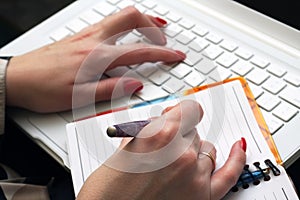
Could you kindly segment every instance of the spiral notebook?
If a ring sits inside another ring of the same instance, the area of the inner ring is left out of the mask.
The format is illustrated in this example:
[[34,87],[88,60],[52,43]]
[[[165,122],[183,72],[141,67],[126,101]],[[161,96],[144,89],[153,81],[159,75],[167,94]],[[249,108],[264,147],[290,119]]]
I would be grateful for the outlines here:
[[[235,187],[226,195],[225,199],[289,199],[293,200],[298,199],[296,192],[293,187],[293,185],[281,164],[281,160],[262,116],[256,104],[252,94],[245,80],[241,78],[235,78],[222,82],[191,89],[168,100],[141,106],[135,105],[129,108],[121,108],[117,110],[105,112],[93,117],[67,124],[67,133],[70,164],[75,193],[77,195],[84,182],[92,172],[104,162],[119,146],[121,139],[113,138],[109,138],[106,133],[107,127],[114,124],[128,122],[128,119],[133,120],[141,120],[160,115],[163,109],[169,106],[174,105],[185,99],[192,99],[197,101],[201,104],[204,111],[204,116],[201,122],[196,127],[201,138],[213,142],[217,150],[217,161],[216,171],[222,166],[228,157],[230,149],[233,143],[243,137],[247,140],[247,163],[244,174],[257,170],[270,169],[266,174],[269,178],[262,177],[259,181],[253,179],[253,183],[243,184],[239,187]],[[265,160],[269,160],[275,166],[266,165]],[[275,173],[277,169],[281,173]]]

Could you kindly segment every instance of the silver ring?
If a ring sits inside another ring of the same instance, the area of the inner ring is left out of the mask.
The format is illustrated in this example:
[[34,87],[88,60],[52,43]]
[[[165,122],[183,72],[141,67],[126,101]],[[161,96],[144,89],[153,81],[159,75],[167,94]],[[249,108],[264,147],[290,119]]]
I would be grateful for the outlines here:
[[212,171],[214,170],[216,166],[216,162],[213,156],[209,151],[209,153],[205,152],[201,152],[198,154],[202,154],[208,157],[208,159],[209,157],[212,162],[213,166],[213,170]]

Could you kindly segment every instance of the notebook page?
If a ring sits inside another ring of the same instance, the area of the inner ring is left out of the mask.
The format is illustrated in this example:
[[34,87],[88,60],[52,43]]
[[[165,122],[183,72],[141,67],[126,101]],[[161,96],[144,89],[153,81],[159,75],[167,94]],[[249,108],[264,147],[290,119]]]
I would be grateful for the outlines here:
[[204,111],[204,115],[202,121],[196,126],[201,139],[205,139],[211,141],[215,146],[217,150],[217,169],[223,165],[227,158],[232,144],[243,137],[247,140],[247,163],[251,163],[259,161],[263,164],[263,161],[268,158],[274,163],[276,163],[270,150],[261,133],[248,102],[243,89],[239,81],[232,81],[191,95],[182,97],[179,99],[161,103],[158,105],[153,105],[126,110],[104,115],[67,125],[69,154],[70,158],[70,163],[74,186],[76,195],[87,177],[113,153],[119,145],[121,140],[116,138],[109,138],[106,134],[107,127],[114,124],[120,123],[137,120],[147,119],[155,116],[159,116],[164,108],[175,104],[184,99],[190,99],[197,100],[201,105]]

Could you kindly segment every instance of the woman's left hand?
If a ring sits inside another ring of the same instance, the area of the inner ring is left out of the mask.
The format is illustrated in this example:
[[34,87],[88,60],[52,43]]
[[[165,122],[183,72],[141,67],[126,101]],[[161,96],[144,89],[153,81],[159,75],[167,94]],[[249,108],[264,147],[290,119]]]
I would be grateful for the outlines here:
[[[92,103],[111,99],[113,91],[115,91],[114,99],[126,95],[130,95],[143,87],[141,81],[134,78],[124,77],[123,78],[117,77],[99,80],[105,71],[121,66],[146,62],[153,62],[157,61],[170,62],[182,61],[186,57],[183,53],[161,46],[166,43],[164,35],[160,29],[163,25],[157,18],[141,13],[134,7],[128,7],[113,15],[112,15],[72,36],[66,38],[62,40],[22,55],[13,57],[10,62],[7,69],[7,105],[20,107],[39,112],[53,112],[66,110],[72,108],[72,98],[74,87],[77,91],[75,108]],[[133,30],[135,29],[143,34],[151,40],[154,44],[133,44],[115,45],[115,41],[126,32]]]

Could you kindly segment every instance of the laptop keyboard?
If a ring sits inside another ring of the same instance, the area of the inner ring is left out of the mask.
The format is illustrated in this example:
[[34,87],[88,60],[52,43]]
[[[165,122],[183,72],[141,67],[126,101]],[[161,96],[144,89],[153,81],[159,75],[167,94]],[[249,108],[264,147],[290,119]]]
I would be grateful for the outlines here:
[[[181,16],[177,13],[159,5],[157,2],[150,0],[106,0],[108,1],[98,3],[90,9],[85,11],[66,25],[55,31],[49,36],[52,41],[56,41],[80,31],[84,28],[101,20],[106,16],[110,15],[130,5],[133,5],[142,12],[163,18],[167,20],[168,24],[163,30],[167,38],[167,46],[187,53],[187,58],[184,62],[172,64],[156,63],[145,63],[138,65],[118,67],[105,73],[107,77],[118,76],[124,75],[137,78],[144,83],[144,87],[142,91],[138,92],[134,98],[133,102],[149,101],[153,99],[163,97],[173,93],[197,86],[219,81],[233,77],[242,76],[246,78],[257,102],[261,109],[272,135],[291,120],[299,113],[300,103],[300,93],[295,90],[300,87],[300,77],[294,74],[289,72],[281,66],[271,63],[270,58],[265,58],[257,55],[246,47],[238,45],[234,42],[224,38],[219,34],[212,31]],[[142,42],[151,42],[135,30],[120,39],[117,44],[135,43]]]

